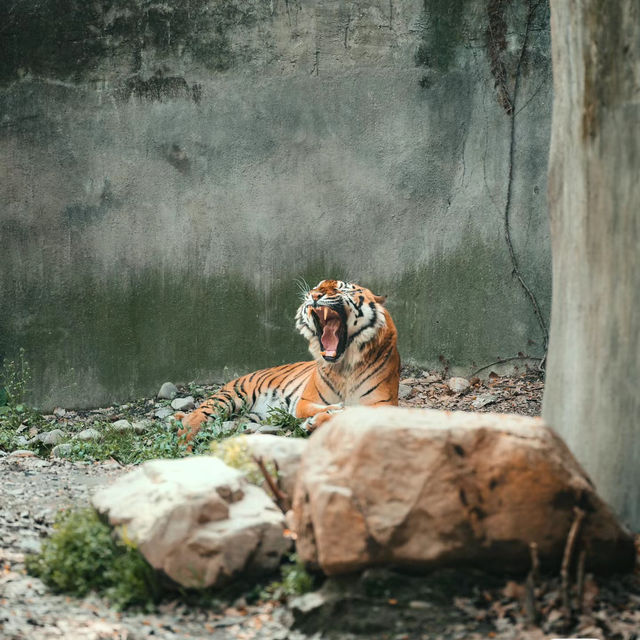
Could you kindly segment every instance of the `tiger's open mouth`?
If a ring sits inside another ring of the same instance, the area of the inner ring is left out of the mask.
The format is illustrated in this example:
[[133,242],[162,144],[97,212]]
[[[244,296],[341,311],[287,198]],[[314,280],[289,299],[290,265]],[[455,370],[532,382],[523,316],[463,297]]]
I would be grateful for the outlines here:
[[322,348],[321,354],[326,361],[330,362],[334,362],[341,356],[345,349],[346,337],[346,321],[343,309],[335,310],[326,306],[322,306],[311,309],[313,318],[316,328],[317,335],[320,341]]

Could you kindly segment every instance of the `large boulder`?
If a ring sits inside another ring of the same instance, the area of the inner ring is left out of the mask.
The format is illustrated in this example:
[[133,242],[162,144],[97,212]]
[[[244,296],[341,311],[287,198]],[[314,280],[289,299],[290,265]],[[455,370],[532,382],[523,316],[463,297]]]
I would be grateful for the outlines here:
[[284,517],[263,490],[247,482],[242,473],[213,457],[204,456],[175,460],[155,460],[146,463],[120,478],[112,485],[99,491],[92,498],[93,505],[123,537],[134,542],[148,562],[155,568],[163,571],[174,581],[186,587],[198,588],[223,585],[238,575],[253,575],[274,570],[289,547],[289,542],[283,535]]
[[349,572],[376,565],[395,565],[414,569],[448,565],[472,565],[499,571],[523,571],[530,566],[530,542],[537,543],[542,567],[557,570],[577,506],[586,512],[577,545],[587,549],[587,566],[594,571],[631,570],[634,562],[633,538],[617,521],[561,439],[539,419],[509,415],[392,408],[353,408],[338,414],[312,436],[303,456],[294,498],[294,521],[297,534],[297,552],[303,561],[320,567],[327,575]]

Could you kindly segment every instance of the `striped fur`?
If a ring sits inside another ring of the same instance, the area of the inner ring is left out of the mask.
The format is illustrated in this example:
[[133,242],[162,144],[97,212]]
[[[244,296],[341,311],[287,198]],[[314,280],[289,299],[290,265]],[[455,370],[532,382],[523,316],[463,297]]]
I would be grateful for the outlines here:
[[264,419],[271,408],[280,408],[299,418],[306,419],[305,427],[311,431],[328,419],[332,413],[348,405],[397,405],[400,362],[397,346],[397,331],[389,313],[383,306],[384,298],[374,295],[370,290],[355,284],[332,280],[325,280],[303,294],[304,299],[296,314],[296,328],[309,342],[309,349],[315,360],[272,367],[243,376],[228,383],[187,416],[180,415],[187,438],[193,437],[204,422],[216,416],[230,417],[243,411],[256,421]]

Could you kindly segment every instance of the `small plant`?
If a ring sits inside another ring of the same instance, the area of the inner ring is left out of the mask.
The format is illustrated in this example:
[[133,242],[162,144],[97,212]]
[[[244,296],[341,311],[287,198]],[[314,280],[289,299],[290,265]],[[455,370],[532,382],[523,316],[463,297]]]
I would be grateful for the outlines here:
[[132,543],[115,540],[109,527],[101,521],[93,509],[85,508],[80,510],[60,512],[55,522],[53,535],[44,542],[41,553],[27,557],[26,564],[29,573],[41,578],[52,590],[81,597],[94,590],[103,593],[116,608],[138,605],[149,608],[160,599],[161,592],[155,572]]
[[281,428],[283,432],[290,432],[293,437],[307,437],[310,435],[300,427],[304,420],[300,418],[297,418],[284,409],[277,407],[270,408],[266,419],[262,421],[263,425],[277,426]]
[[194,381],[187,383],[188,394],[192,396],[198,400],[205,398],[206,393],[205,389]]
[[274,582],[267,586],[263,594],[263,598],[268,599],[282,600],[292,596],[302,595],[313,590],[315,585],[314,577],[308,572],[296,553],[289,555],[289,562],[281,565],[281,580]]
[[0,372],[0,450],[11,451],[18,447],[18,438],[20,426],[37,426],[43,423],[43,419],[40,413],[29,407],[25,404],[25,396],[32,376],[29,364],[25,357],[25,351],[21,348],[16,359],[4,362]]
[[0,374],[0,399],[4,398],[4,403],[0,403],[6,406],[15,406],[23,403],[27,389],[32,377],[29,364],[25,358],[25,350],[20,347],[17,360],[7,361],[4,362]]
[[[196,454],[205,454],[210,453],[210,446],[213,441],[220,441],[228,437],[229,433],[225,433],[222,428],[223,417],[217,417],[203,424],[198,432],[190,441],[191,451]],[[175,425],[178,428],[182,425]]]

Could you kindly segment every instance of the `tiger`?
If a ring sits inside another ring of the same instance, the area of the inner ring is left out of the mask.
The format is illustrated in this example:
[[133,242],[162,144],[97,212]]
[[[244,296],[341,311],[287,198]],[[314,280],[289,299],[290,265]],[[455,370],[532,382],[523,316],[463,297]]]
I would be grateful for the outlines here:
[[257,422],[264,420],[273,409],[282,409],[303,421],[302,428],[310,434],[344,407],[357,404],[370,406],[397,405],[400,373],[400,358],[397,346],[397,331],[389,312],[384,306],[386,298],[372,293],[369,289],[353,283],[330,279],[319,282],[317,286],[303,292],[303,300],[295,315],[295,327],[307,341],[313,360],[282,365],[260,370],[230,381],[189,414],[175,414],[182,424],[179,434],[189,440],[194,437],[205,422],[216,417],[227,418],[242,412],[251,420]]

